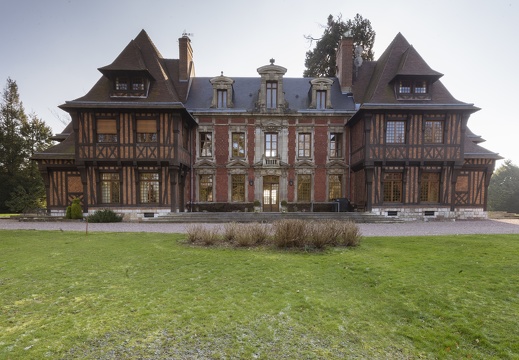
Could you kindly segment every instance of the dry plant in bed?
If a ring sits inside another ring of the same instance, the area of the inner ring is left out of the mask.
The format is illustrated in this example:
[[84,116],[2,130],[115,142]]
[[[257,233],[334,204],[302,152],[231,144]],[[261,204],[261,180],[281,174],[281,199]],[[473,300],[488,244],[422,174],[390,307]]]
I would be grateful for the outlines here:
[[257,223],[248,223],[237,226],[237,230],[235,234],[235,240],[237,245],[240,246],[247,247],[261,245],[266,243],[269,237],[269,231],[267,226],[263,224]]
[[306,223],[302,220],[294,219],[285,219],[273,223],[273,241],[274,245],[280,248],[288,248],[292,247],[305,248],[305,240],[307,233]]
[[209,229],[205,228],[202,224],[191,224],[186,227],[187,240],[191,243],[195,243],[196,244],[201,243],[208,246],[217,244],[220,240],[220,228]]

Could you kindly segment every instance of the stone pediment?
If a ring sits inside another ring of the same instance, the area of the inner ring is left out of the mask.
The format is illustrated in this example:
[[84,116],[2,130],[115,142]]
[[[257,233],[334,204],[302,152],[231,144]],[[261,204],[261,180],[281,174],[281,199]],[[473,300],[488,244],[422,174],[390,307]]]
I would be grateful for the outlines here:
[[332,160],[328,162],[327,161],[326,168],[347,168],[347,165],[345,161],[341,160]]
[[216,164],[214,161],[206,159],[202,159],[198,161],[193,165],[193,168],[216,168]]
[[229,168],[249,168],[249,166],[248,162],[242,159],[234,159],[227,163],[226,167]]
[[295,167],[298,168],[314,168],[316,167],[314,162],[309,160],[300,160],[295,163]]

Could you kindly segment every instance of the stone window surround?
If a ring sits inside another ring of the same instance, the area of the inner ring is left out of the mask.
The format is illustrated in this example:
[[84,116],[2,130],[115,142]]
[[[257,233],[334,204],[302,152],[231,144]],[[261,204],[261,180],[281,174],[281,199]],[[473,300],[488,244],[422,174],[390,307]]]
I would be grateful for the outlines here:
[[231,78],[224,76],[222,71],[220,76],[213,78],[209,80],[213,88],[213,95],[211,104],[210,108],[218,108],[218,90],[222,90],[226,91],[227,95],[227,103],[226,101],[227,108],[234,108],[233,99],[233,85],[235,81]]
[[[276,65],[274,65],[274,59],[270,59],[271,64],[258,68],[257,71],[261,77],[260,82],[260,88],[259,92],[258,105],[260,112],[266,112],[270,113],[275,112],[282,112],[285,107],[285,103],[283,87],[283,77],[287,70],[286,68]],[[277,109],[267,109],[267,82],[277,82]]]
[[311,100],[309,108],[312,109],[316,109],[317,97],[317,92],[318,90],[322,91],[326,91],[326,104],[325,109],[332,109],[331,96],[331,88],[333,84],[333,80],[326,78],[316,78],[310,81],[311,87]]

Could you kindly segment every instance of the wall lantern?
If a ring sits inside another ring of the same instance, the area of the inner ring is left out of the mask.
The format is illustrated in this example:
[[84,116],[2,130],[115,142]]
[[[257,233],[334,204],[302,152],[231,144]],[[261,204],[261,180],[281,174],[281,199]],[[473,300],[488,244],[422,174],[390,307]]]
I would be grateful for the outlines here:
[[249,186],[253,186],[254,185],[254,181],[251,177],[249,180]]
[[294,185],[294,183],[293,179],[290,179],[289,181],[289,185],[292,186]]

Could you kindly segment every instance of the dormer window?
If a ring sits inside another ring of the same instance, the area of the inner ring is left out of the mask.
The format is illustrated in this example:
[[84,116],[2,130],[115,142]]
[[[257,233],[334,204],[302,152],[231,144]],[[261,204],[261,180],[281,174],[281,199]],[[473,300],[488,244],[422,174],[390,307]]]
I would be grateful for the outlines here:
[[223,75],[223,71],[220,76],[210,79],[213,89],[213,96],[211,104],[211,108],[224,109],[233,107],[233,86],[234,80]]
[[269,109],[276,109],[277,107],[277,91],[278,85],[277,81],[267,81],[266,84],[266,108]]
[[323,110],[332,108],[331,99],[331,88],[333,84],[333,80],[326,78],[317,78],[310,81],[311,87],[311,92],[310,109]]
[[397,99],[402,100],[430,100],[431,98],[429,92],[429,84],[427,80],[419,79],[401,79],[396,81],[395,88]]
[[123,75],[119,76],[116,76],[114,80],[114,90],[111,95],[113,97],[147,97],[147,89],[149,85],[149,82],[144,76],[140,75],[133,76],[129,75]]
[[270,65],[266,65],[257,69],[257,70],[261,77],[261,80],[259,92],[258,101],[256,105],[260,112],[269,112],[267,113],[283,112],[286,106],[283,89],[283,77],[287,70],[287,69],[277,65],[274,65],[274,59],[270,59]]

